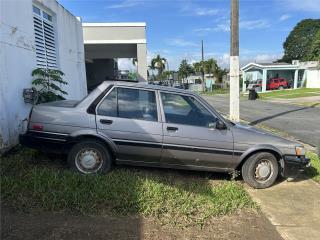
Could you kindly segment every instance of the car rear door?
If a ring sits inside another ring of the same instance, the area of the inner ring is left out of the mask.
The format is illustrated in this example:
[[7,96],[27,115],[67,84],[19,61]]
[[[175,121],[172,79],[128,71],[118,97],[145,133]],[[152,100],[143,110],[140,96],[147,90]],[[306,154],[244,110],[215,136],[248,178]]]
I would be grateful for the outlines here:
[[144,89],[139,89],[131,87],[118,87],[113,88],[101,102],[97,107],[96,112],[96,121],[98,133],[106,136],[112,139],[117,146],[118,152],[117,160],[120,161],[155,163],[159,163],[162,151],[162,143],[163,139],[162,124],[159,119],[160,115],[158,111],[157,102],[156,91]]
[[215,128],[218,118],[193,96],[184,95],[167,92],[161,92],[162,117],[164,121],[163,127],[164,131],[163,152],[161,162],[165,164],[184,166],[196,166],[216,168],[226,168],[232,163],[233,157],[233,136],[230,129],[219,130]]

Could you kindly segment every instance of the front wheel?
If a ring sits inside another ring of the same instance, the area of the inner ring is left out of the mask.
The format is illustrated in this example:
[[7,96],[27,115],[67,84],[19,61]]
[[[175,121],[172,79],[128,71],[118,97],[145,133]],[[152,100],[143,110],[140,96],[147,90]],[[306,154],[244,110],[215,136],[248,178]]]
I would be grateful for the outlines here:
[[73,146],[70,151],[68,155],[68,162],[70,169],[83,174],[95,174],[104,173],[109,171],[111,167],[111,156],[108,151],[106,147],[99,141],[95,140],[85,140],[78,143]]
[[254,188],[260,189],[267,188],[273,185],[277,178],[279,170],[278,162],[276,158],[273,154],[266,152],[259,152],[249,157],[245,162],[242,167],[242,176],[245,182],[250,186]]

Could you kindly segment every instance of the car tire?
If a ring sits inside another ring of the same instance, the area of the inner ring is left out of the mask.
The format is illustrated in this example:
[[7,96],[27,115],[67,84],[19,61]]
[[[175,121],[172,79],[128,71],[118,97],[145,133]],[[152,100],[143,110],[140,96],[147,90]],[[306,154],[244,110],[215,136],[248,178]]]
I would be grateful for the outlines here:
[[282,90],[284,90],[284,88],[285,87],[281,86],[277,89]]
[[273,185],[276,180],[278,176],[279,170],[279,166],[278,162],[276,158],[273,154],[266,152],[261,152],[254,154],[248,158],[245,162],[242,167],[242,176],[245,182],[250,186],[257,189],[262,189],[267,188]]
[[84,174],[101,174],[110,171],[111,167],[112,160],[111,155],[106,147],[99,140],[93,140],[85,140],[78,143],[73,146],[69,152],[67,161],[69,166],[71,170]]

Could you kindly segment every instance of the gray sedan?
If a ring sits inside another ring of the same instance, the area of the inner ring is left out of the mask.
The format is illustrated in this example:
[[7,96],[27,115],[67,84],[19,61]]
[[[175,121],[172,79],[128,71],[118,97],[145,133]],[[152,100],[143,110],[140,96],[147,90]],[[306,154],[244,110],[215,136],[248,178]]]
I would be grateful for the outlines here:
[[309,164],[309,160],[305,156],[305,150],[301,144],[287,140],[248,126],[234,123],[225,119],[203,99],[199,95],[185,90],[142,83],[133,83],[122,81],[105,81],[81,101],[63,101],[40,104],[33,107],[26,133],[20,136],[21,144],[44,151],[50,151],[68,154],[68,163],[71,169],[84,174],[103,173],[109,172],[113,164],[124,164],[205,171],[215,171],[232,173],[235,177],[239,172],[247,184],[255,188],[266,188],[272,185],[280,174],[285,176],[290,172],[303,168]]

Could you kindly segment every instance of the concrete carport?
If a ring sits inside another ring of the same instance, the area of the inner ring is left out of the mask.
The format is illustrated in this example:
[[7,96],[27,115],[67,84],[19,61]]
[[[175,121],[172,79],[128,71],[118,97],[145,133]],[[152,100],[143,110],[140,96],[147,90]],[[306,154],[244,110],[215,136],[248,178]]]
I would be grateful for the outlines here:
[[264,92],[267,90],[267,83],[269,79],[276,78],[284,78],[288,80],[290,84],[290,87],[295,89],[303,86],[305,79],[305,69],[297,63],[293,62],[292,64],[286,63],[250,63],[245,66],[241,69],[243,72],[243,92],[247,91],[247,86],[246,81],[251,83],[258,80],[262,81],[261,91]]
[[83,23],[83,32],[85,55],[88,91],[90,90],[103,81],[117,78],[117,69],[118,71],[117,59],[122,58],[133,58],[137,59],[137,77],[139,81],[147,81],[147,60],[146,37],[146,23]]

